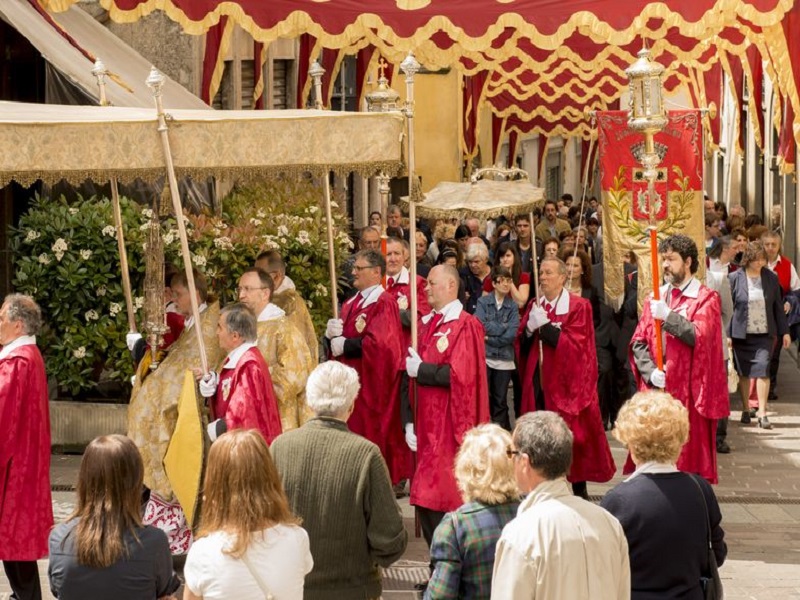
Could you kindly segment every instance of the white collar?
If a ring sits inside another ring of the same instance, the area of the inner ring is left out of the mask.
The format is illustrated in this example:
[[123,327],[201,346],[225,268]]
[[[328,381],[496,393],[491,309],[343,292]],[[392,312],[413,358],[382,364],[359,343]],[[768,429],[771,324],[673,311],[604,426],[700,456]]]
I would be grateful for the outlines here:
[[[701,284],[695,277],[692,277],[689,283],[675,289],[681,290],[681,295],[686,297],[695,299],[698,297]],[[662,299],[667,299],[670,294],[673,287],[671,284],[664,284],[660,289],[660,294]]]
[[[461,302],[456,299],[444,306],[438,313],[443,315],[442,323],[450,322],[458,319],[463,309]],[[433,311],[422,318],[423,323],[426,324],[430,321],[437,312],[438,311]]]
[[363,308],[377,302],[380,295],[384,290],[379,283],[360,292],[349,301],[350,303],[357,301],[358,296],[361,295],[364,299],[360,307]]
[[261,311],[257,318],[257,322],[262,322],[279,318],[285,316],[285,311],[284,311],[276,305],[272,303],[268,303],[266,307]]
[[[560,296],[556,298],[555,314],[560,316],[568,313],[570,304],[570,294],[566,288],[562,288]],[[545,303],[550,304],[550,303],[543,295],[539,299],[539,305],[543,307]]]
[[3,359],[10,355],[14,349],[28,345],[36,345],[36,336],[22,335],[2,347],[0,351],[0,359]]
[[637,466],[635,471],[625,481],[629,481],[639,475],[647,473],[656,474],[673,473],[678,471],[675,463],[665,463],[653,461],[649,461]]
[[297,289],[294,283],[289,276],[285,276],[281,284],[278,288],[274,290],[273,294],[281,293],[287,291]]
[[394,285],[403,284],[409,284],[410,280],[409,270],[404,266],[403,266],[397,275],[387,275],[387,281],[390,276],[394,279]]
[[775,266],[781,262],[782,257],[783,256],[779,254],[774,262],[771,262],[767,261],[767,265],[770,270],[774,270]]
[[[185,319],[184,328],[189,329],[194,323],[194,316],[190,316]],[[199,305],[198,309],[198,313],[201,314],[206,310],[208,306],[207,303],[204,302]]]
[[238,364],[243,355],[251,348],[257,347],[255,343],[245,342],[230,352],[223,366],[223,369],[234,369]]

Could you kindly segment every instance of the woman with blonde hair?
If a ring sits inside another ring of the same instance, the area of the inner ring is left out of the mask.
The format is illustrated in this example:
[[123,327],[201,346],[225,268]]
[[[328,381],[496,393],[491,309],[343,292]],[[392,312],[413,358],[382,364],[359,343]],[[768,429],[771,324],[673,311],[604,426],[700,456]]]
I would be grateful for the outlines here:
[[489,598],[491,594],[491,583],[496,544],[505,525],[515,517],[519,503],[519,491],[514,476],[514,466],[509,453],[512,440],[510,433],[495,424],[483,424],[466,433],[455,461],[455,477],[465,503],[453,512],[446,514],[434,533],[430,550],[431,562],[434,568],[424,596],[426,600],[457,598],[464,600]]
[[712,488],[702,477],[677,471],[676,462],[689,434],[688,410],[666,392],[650,390],[635,394],[620,410],[613,433],[618,440],[627,446],[636,469],[633,474],[606,494],[600,505],[619,520],[625,532],[629,547],[632,593],[632,600],[681,598],[702,600],[705,581],[710,575],[709,554],[709,539],[718,565],[722,565],[727,554],[719,506]]
[[142,525],[141,507],[143,479],[143,464],[139,451],[130,439],[120,434],[97,437],[87,447],[82,458],[77,485],[77,507],[67,521],[55,527],[49,536],[50,558],[48,571],[52,594],[61,600],[90,599],[140,600],[170,597],[181,585],[173,571],[169,546],[166,535],[155,527]]
[[308,535],[299,525],[299,520],[291,513],[278,473],[263,437],[257,430],[233,430],[222,435],[211,445],[204,485],[200,526],[197,537],[188,554],[184,572],[186,582],[184,600],[217,600],[233,598],[240,600],[302,600],[305,575],[313,568]]

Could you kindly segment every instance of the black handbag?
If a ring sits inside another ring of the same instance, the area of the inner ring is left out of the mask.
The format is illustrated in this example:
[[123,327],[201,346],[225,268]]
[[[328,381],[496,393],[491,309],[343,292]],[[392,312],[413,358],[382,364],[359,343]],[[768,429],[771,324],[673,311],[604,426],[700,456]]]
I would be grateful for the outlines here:
[[724,597],[723,586],[719,574],[716,560],[711,541],[711,529],[710,518],[706,501],[705,495],[702,488],[694,475],[690,475],[690,477],[697,487],[700,493],[704,508],[706,520],[706,529],[708,564],[708,573],[701,574],[700,583],[702,589],[706,600],[722,600]]

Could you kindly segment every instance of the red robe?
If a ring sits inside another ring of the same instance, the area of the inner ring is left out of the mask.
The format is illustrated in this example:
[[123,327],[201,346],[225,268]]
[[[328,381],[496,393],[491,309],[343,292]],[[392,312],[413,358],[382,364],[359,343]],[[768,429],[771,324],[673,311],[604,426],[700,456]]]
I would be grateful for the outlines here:
[[405,349],[397,304],[390,294],[377,287],[371,291],[359,310],[354,310],[360,294],[349,300],[342,306],[343,334],[344,338],[361,338],[361,356],[354,357],[340,356],[334,359],[355,369],[359,374],[360,388],[348,426],[351,431],[364,437],[378,446],[387,464],[393,485],[409,477],[410,452],[405,442],[400,415],[400,378],[404,363]]
[[[616,468],[605,433],[599,407],[597,388],[598,373],[592,308],[589,301],[564,290],[550,321],[561,330],[556,347],[542,343],[543,362],[541,374],[541,383],[545,398],[545,409],[559,414],[566,422],[573,434],[573,459],[568,478],[572,482],[590,481],[607,482],[614,476]],[[521,414],[536,410],[533,381],[539,358],[539,337],[538,330],[520,352],[520,379],[522,383]],[[535,303],[531,300],[521,320],[518,340],[525,340],[528,316]],[[564,314],[556,314],[564,310]]]
[[[410,300],[411,296],[410,285],[409,281],[410,273],[405,268],[394,279],[393,285],[389,285],[387,276],[387,283],[386,292],[394,298],[400,311],[406,310],[410,310],[411,304]],[[432,312],[427,300],[427,295],[425,291],[426,279],[417,275],[417,319]],[[404,343],[404,348],[411,347],[411,335],[410,328],[403,327]]]
[[[717,292],[700,284],[696,299],[682,294],[672,309],[681,314],[695,325],[695,346],[691,347],[667,333],[664,351],[665,355],[666,391],[686,406],[689,413],[689,438],[680,455],[676,465],[679,470],[699,474],[713,484],[718,483],[716,453],[716,420],[728,416],[730,408],[727,384],[727,375],[722,359],[720,298]],[[656,357],[654,327],[654,320],[650,312],[649,295],[631,342],[643,341],[647,343],[651,357]],[[630,359],[638,390],[645,390],[650,387],[641,377],[631,353]],[[635,468],[630,458],[625,466],[624,473],[631,473]]]
[[454,465],[456,454],[467,431],[490,420],[483,326],[475,317],[462,310],[456,320],[441,322],[434,331],[428,332],[433,320],[422,319],[419,330],[419,353],[423,362],[450,366],[450,388],[417,384],[417,399],[415,421],[415,431],[417,438],[416,470],[412,480],[410,504],[441,512],[453,511],[463,503],[454,475]]
[[227,430],[240,429],[258,429],[269,445],[282,431],[280,416],[272,382],[267,365],[257,347],[250,347],[241,357],[233,369],[222,368],[217,391],[212,404],[212,418],[217,419],[225,419]]
[[14,347],[9,355],[0,361],[0,481],[2,485],[0,501],[0,560],[17,561],[34,561],[47,556],[49,535],[53,522],[50,482],[50,426],[47,383],[43,360],[36,344]]

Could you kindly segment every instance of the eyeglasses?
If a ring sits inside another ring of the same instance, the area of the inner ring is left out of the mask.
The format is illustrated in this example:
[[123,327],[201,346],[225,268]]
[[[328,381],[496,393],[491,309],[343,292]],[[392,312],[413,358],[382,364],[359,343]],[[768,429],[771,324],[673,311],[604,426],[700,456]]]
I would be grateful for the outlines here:
[[359,272],[366,269],[375,268],[379,268],[376,266],[369,265],[363,266],[353,265],[353,270],[359,271]]
[[267,288],[263,286],[259,287],[241,286],[236,288],[236,290],[238,294],[245,293],[249,293],[256,290],[260,290],[267,289]]
[[517,450],[513,450],[509,445],[506,450],[506,454],[508,458],[508,459],[512,459],[516,456],[520,455],[522,453],[521,452]]

